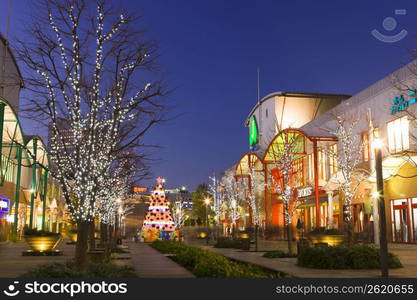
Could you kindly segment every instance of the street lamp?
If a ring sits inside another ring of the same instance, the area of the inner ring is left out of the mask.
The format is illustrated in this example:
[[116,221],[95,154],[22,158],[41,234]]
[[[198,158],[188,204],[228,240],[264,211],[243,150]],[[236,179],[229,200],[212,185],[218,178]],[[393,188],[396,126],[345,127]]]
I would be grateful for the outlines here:
[[380,236],[379,235],[380,242],[380,253],[381,277],[388,277],[389,273],[388,266],[388,248],[386,232],[386,219],[385,208],[383,180],[382,157],[382,148],[384,145],[381,139],[375,139],[373,144],[375,151],[375,164],[376,178],[378,198],[378,208],[379,216]]
[[209,242],[208,239],[209,238],[208,231],[208,226],[209,228],[208,221],[208,207],[210,203],[210,199],[208,198],[207,197],[204,201],[204,202],[206,206],[206,225],[207,229],[206,242],[207,246]]

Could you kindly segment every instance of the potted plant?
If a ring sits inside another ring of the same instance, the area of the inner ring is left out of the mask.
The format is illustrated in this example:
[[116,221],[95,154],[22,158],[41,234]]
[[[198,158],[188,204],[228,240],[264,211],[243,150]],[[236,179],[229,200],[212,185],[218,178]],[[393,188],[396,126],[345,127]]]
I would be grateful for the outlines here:
[[25,240],[33,251],[41,252],[45,252],[54,250],[56,246],[57,246],[61,239],[61,235],[58,233],[49,232],[35,229],[27,229],[24,233],[24,238]]
[[316,244],[326,244],[330,246],[336,246],[342,244],[344,241],[344,235],[339,232],[338,230],[334,229],[327,229],[324,227],[320,227],[316,228],[307,234],[307,238],[313,245]]

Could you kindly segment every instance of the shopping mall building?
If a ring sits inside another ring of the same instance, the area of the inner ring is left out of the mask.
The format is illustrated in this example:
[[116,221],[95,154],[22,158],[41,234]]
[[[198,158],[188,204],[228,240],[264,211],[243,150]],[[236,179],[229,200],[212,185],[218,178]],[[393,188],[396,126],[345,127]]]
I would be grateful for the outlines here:
[[0,241],[10,239],[13,233],[21,236],[23,228],[30,225],[35,228],[59,232],[64,220],[68,218],[65,214],[65,210],[58,184],[49,175],[49,160],[45,145],[39,136],[31,136],[25,135],[18,116],[20,91],[23,86],[22,77],[13,55],[4,38],[0,34],[0,140],[0,151],[1,155],[0,168]]
[[417,134],[415,130],[417,111],[417,63],[413,62],[393,73],[353,96],[343,95],[279,92],[268,95],[257,103],[248,116],[245,123],[249,130],[249,141],[250,151],[242,156],[235,166],[236,178],[246,178],[251,167],[258,173],[256,180],[266,182],[265,191],[260,194],[263,225],[274,232],[274,237],[284,238],[284,223],[283,204],[279,194],[271,182],[280,176],[276,149],[285,141],[296,136],[301,142],[293,154],[291,184],[299,204],[292,224],[307,232],[317,227],[331,227],[341,229],[343,221],[343,194],[339,192],[342,177],[334,156],[328,154],[337,151],[339,141],[333,133],[337,127],[335,117],[343,117],[348,124],[358,120],[353,132],[362,145],[362,160],[356,167],[357,171],[366,175],[359,185],[353,199],[351,209],[354,232],[358,240],[374,241],[378,234],[378,214],[375,196],[375,158],[372,146],[374,138],[380,138],[385,144],[382,150],[383,158],[384,196],[387,220],[387,232],[389,241],[401,243],[417,243]]

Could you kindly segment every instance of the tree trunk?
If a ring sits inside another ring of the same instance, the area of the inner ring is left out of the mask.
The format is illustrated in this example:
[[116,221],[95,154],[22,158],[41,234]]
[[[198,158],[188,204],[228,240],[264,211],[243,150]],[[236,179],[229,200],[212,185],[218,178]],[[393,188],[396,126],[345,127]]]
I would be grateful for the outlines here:
[[95,226],[94,221],[90,222],[89,223],[88,235],[89,243],[89,248],[90,250],[95,249],[95,231]]
[[75,264],[81,268],[84,267],[87,261],[88,239],[88,235],[89,223],[85,221],[81,221],[77,222],[77,239],[75,253]]
[[287,224],[286,228],[288,244],[288,253],[291,257],[294,253],[293,254],[293,249],[292,232],[291,223],[289,224]]
[[258,249],[258,232],[259,226],[257,225],[255,225],[255,250],[257,253]]
[[116,236],[115,227],[113,226],[109,226],[109,244],[111,248],[117,247],[116,246]]
[[346,222],[347,236],[347,243],[350,247],[353,243],[353,226],[352,221],[348,221]]
[[107,242],[107,225],[103,223],[100,223],[100,238],[101,244],[106,244]]

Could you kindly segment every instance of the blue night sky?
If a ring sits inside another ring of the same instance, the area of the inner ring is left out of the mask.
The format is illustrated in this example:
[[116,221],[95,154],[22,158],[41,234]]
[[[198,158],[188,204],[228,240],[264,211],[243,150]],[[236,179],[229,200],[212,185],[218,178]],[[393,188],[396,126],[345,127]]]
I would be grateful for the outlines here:
[[[163,147],[153,156],[162,160],[151,167],[155,176],[165,176],[169,187],[186,186],[192,189],[202,182],[214,171],[220,172],[235,163],[248,149],[247,130],[244,126],[244,120],[257,101],[256,70],[260,67],[261,77],[261,97],[275,91],[289,91],[355,94],[410,60],[410,50],[417,47],[417,4],[416,0],[404,1],[274,1],[270,0],[252,1],[235,0],[231,1],[163,0],[124,0],[123,5],[143,16],[142,23],[148,30],[148,35],[159,41],[161,56],[159,63],[164,71],[166,82],[174,91],[169,97],[169,103],[176,108],[169,115],[178,117],[154,129],[147,138],[148,143],[158,144]],[[11,38],[19,36],[20,24],[25,18],[28,0],[13,0]],[[382,34],[393,35],[404,29],[409,32],[406,38],[396,43],[384,43],[371,36],[372,29],[378,29]],[[30,120],[23,120],[26,134],[45,134],[43,129],[33,125]],[[386,17],[394,17],[398,23],[396,28],[390,31],[385,30],[382,23]],[[0,28],[4,34],[5,23],[4,19],[5,11],[0,9]],[[395,15],[395,9],[407,9],[407,15]],[[1,7],[8,1],[2,1]]]

